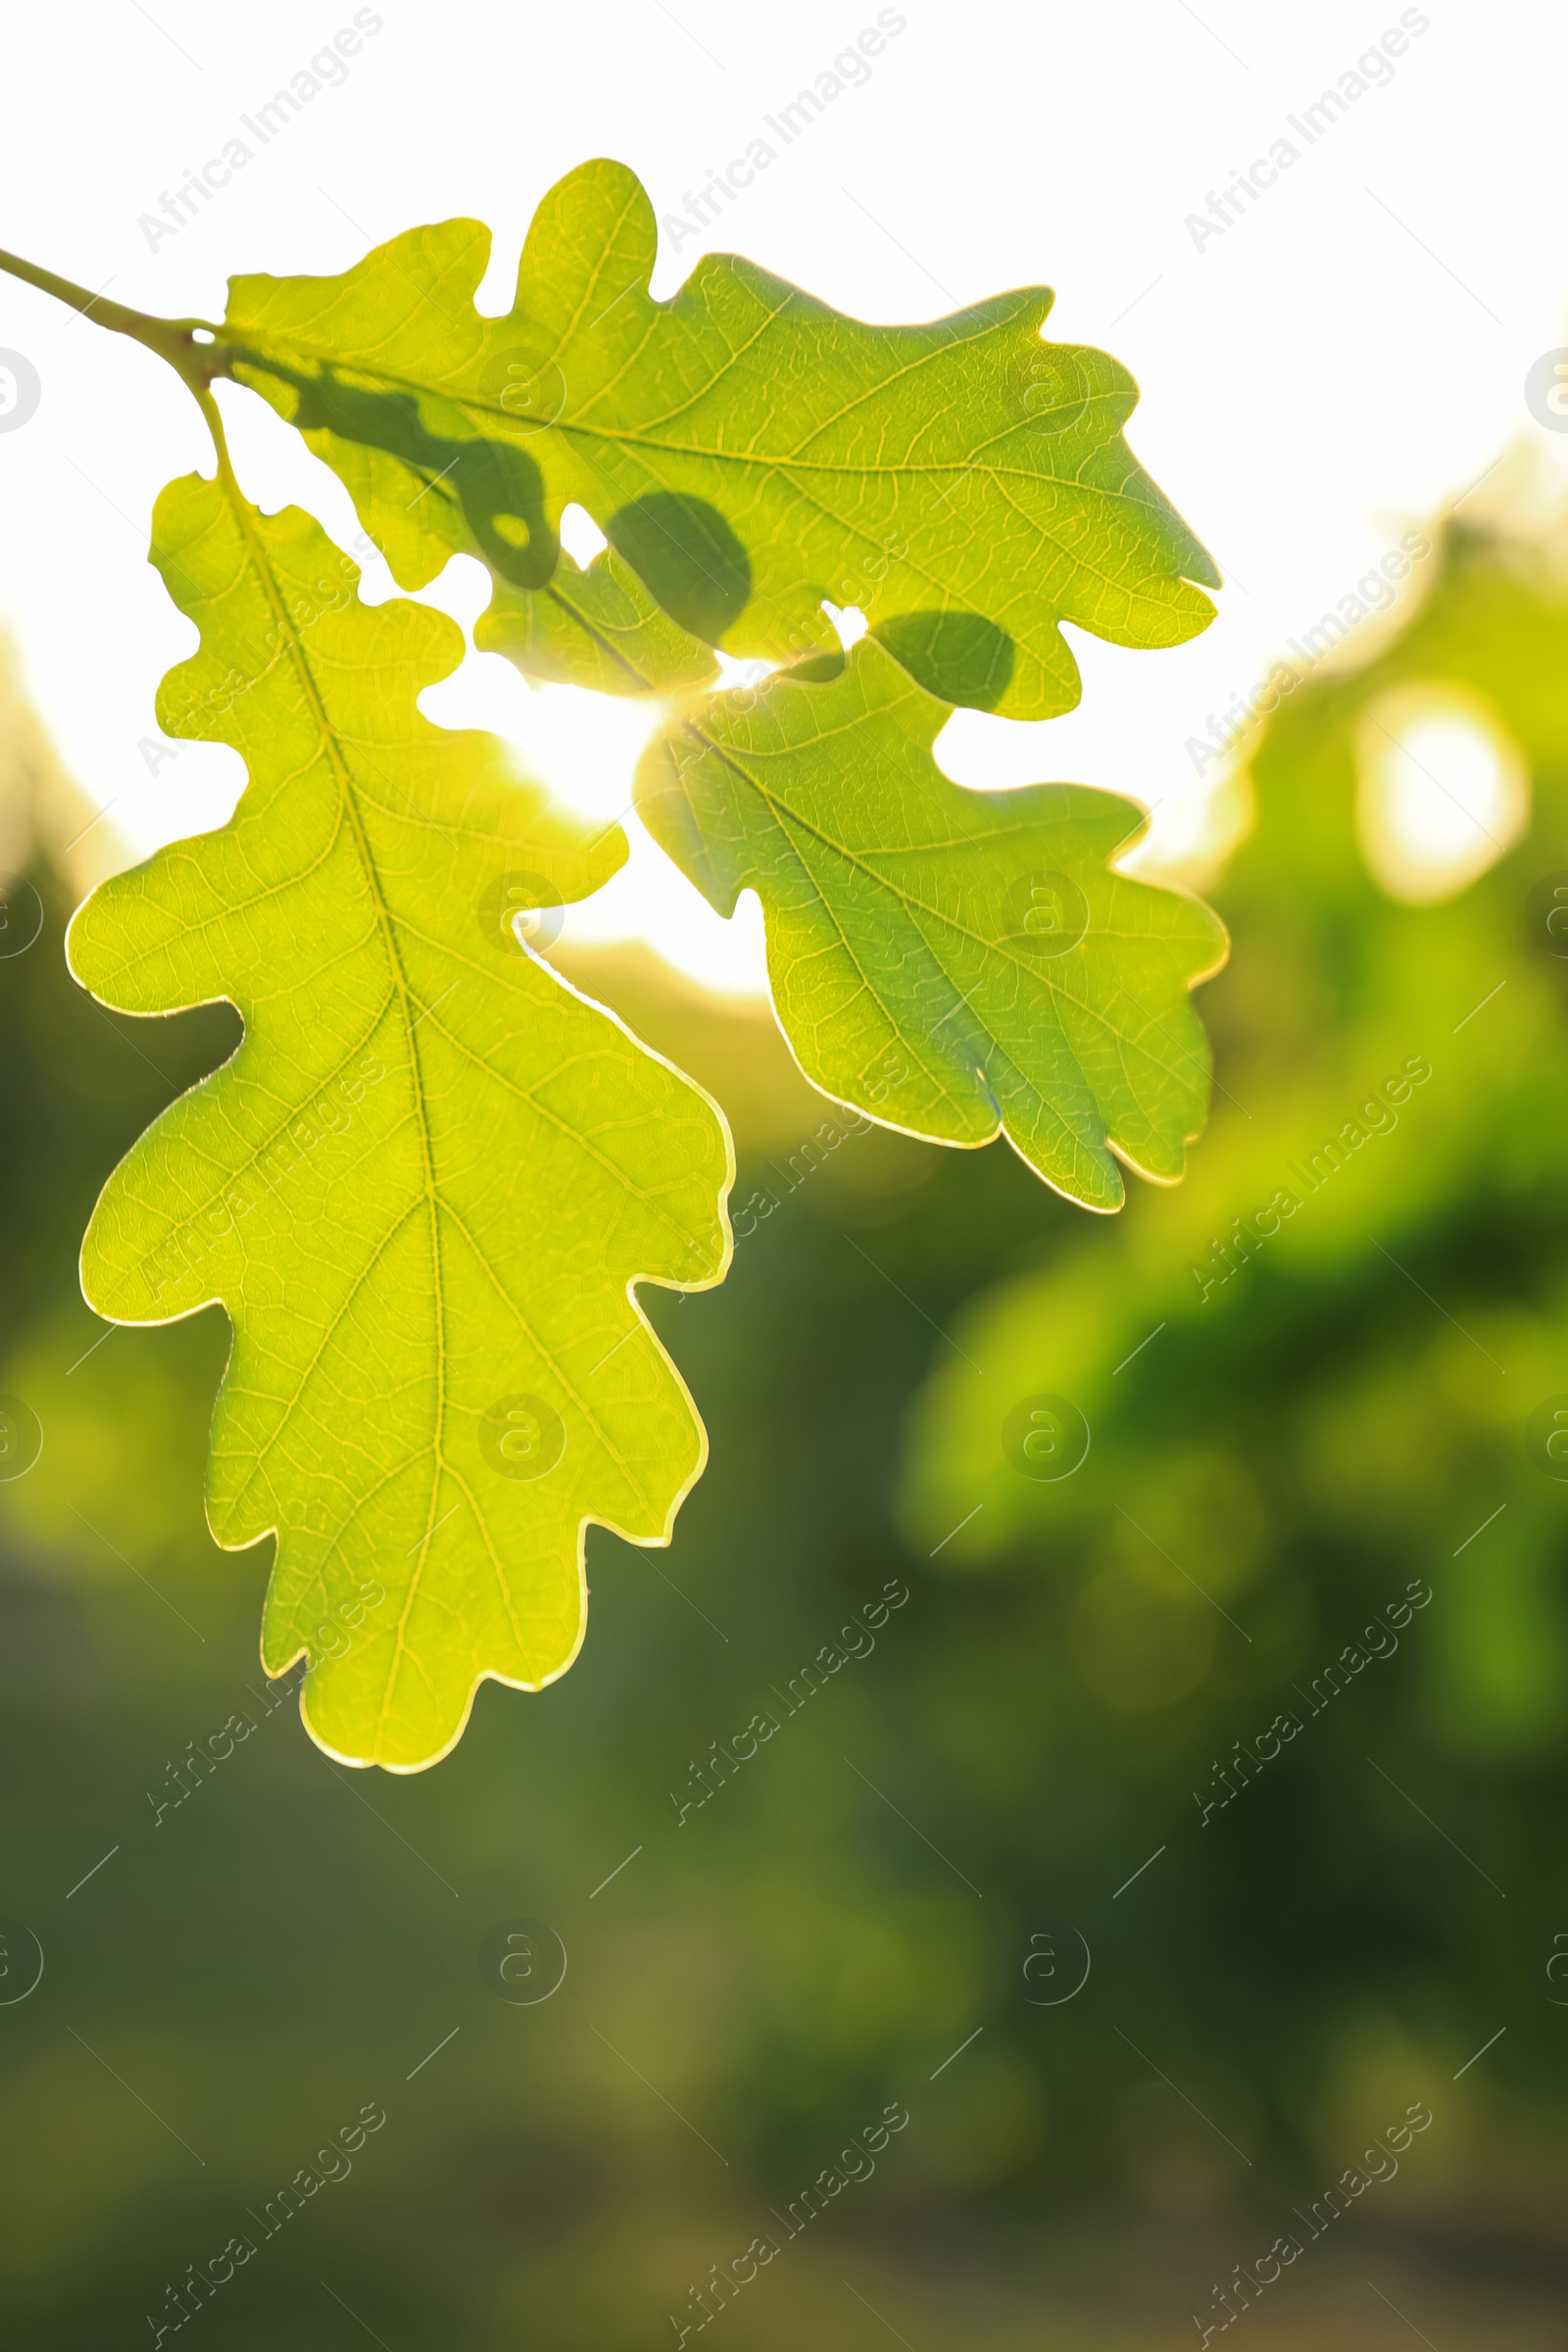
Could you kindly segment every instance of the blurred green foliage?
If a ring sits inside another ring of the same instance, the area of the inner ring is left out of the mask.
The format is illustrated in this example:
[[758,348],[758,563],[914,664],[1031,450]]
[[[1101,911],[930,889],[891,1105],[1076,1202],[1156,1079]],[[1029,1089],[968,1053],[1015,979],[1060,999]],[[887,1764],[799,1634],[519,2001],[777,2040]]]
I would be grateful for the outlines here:
[[[1249,2319],[1253,2343],[1395,2343],[1408,2331],[1366,2292],[1367,2266],[1416,2320],[1444,2295],[1443,2347],[1557,2341],[1562,2319],[1561,1988],[1545,1973],[1568,1917],[1562,1541],[1568,1491],[1530,1460],[1525,1421],[1568,1377],[1568,971],[1527,928],[1530,890],[1568,861],[1568,592],[1505,544],[1452,531],[1426,605],[1368,663],[1299,687],[1255,750],[1256,825],[1214,895],[1236,942],[1230,970],[1204,993],[1222,1091],[1186,1184],[1093,1220],[1047,1196],[1016,1158],[850,1135],[815,1166],[753,1151],[736,1195],[772,1194],[719,1293],[650,1298],[708,1422],[713,1455],[666,1554],[590,1539],[590,1635],[573,1674],[534,1700],[487,1687],[460,1750],[416,1780],[338,1771],[265,1692],[253,1646],[267,1553],[218,1553],[199,1511],[205,1415],[226,1342],[218,1316],[102,1337],[75,1291],[74,1249],[97,1184],[156,1107],[232,1045],[230,1014],[112,1022],[66,980],[57,890],[37,947],[0,966],[0,1253],[11,1310],[0,1386],[28,1399],[46,1430],[37,1467],[0,1492],[0,1746],[9,1792],[4,1908],[43,1941],[44,1982],[0,2018],[7,2107],[0,2289],[16,2342],[72,2352],[153,2339],[169,2287],[250,2227],[259,2250],[177,2338],[246,2352],[266,2346],[606,2352],[674,2341],[691,2288],[767,2230],[783,2250],[711,2327],[736,2346],[1079,2347],[1165,2344],[1412,2100],[1436,2118],[1400,2169]],[[1447,680],[1484,696],[1529,759],[1535,816],[1521,846],[1446,905],[1396,906],[1369,879],[1354,836],[1352,741],[1365,705],[1391,685]],[[1206,1298],[1189,1269],[1413,1055],[1432,1076]],[[494,1998],[475,1959],[487,1932],[515,1914],[545,1919],[569,1954],[562,1989],[538,2007]],[[1022,1476],[1002,1446],[1008,1412],[1040,1394],[1068,1397],[1093,1431],[1088,1459],[1059,1482]],[[866,2180],[786,2241],[790,2203],[892,2099],[910,2114]],[[246,2223],[370,2100],[388,2122],[272,2238]],[[1317,1714],[1296,1697],[1414,1579],[1434,1596]],[[1302,1730],[1204,1825],[1216,1768],[1293,1705]],[[258,1728],[170,1811],[170,1768],[243,1708]],[[910,1595],[867,1636],[868,1607],[890,1583]],[[829,1645],[841,1662],[807,1700],[803,1669]],[[740,1734],[764,1709],[780,1728],[749,1756]]]

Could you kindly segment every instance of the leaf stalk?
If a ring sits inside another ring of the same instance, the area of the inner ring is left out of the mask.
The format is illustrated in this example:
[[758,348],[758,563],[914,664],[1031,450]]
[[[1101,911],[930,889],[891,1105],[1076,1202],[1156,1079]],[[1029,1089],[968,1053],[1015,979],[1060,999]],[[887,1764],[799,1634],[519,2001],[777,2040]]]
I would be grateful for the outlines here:
[[195,318],[172,319],[154,317],[92,292],[46,269],[0,249],[0,270],[40,289],[111,331],[126,335],[164,358],[199,397],[217,376],[228,373],[227,356],[218,341],[219,329],[210,321]]

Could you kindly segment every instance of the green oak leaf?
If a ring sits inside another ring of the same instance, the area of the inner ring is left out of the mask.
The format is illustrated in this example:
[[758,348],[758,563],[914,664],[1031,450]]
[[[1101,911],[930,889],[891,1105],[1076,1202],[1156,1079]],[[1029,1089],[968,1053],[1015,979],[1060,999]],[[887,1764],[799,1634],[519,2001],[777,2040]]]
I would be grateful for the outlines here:
[[[474,627],[478,650],[501,653],[528,675],[611,694],[662,693],[706,684],[717,674],[712,649],[681,628],[654,600],[637,574],[607,545],[589,565],[580,568],[563,549],[543,586],[522,585],[497,567],[493,600]],[[350,491],[363,524],[402,586],[420,589],[436,576],[454,553],[486,558],[486,541],[496,547],[493,514],[483,541],[466,518],[460,487],[484,466],[485,453],[477,448],[447,452],[440,475],[423,474],[387,451],[327,433],[307,430],[305,438],[317,453],[330,459]],[[513,570],[519,568],[508,550],[504,558]]]
[[662,1544],[706,1453],[690,1398],[632,1294],[639,1281],[707,1288],[727,1265],[730,1141],[708,1098],[524,948],[514,916],[591,892],[622,861],[618,830],[591,839],[510,768],[495,738],[435,727],[415,701],[462,659],[462,634],[444,615],[401,600],[370,609],[357,599],[357,569],[298,509],[264,517],[245,502],[224,463],[217,479],[173,482],[155,513],[154,562],[200,634],[199,650],[164,681],[158,717],[168,733],[231,744],[251,778],[230,821],[100,887],[71,925],[72,969],[108,1005],[148,1014],[226,998],[246,1024],[233,1058],[168,1108],[109,1179],[83,1246],[82,1287],[98,1312],[118,1322],[158,1323],[220,1300],[234,1338],[213,1428],[208,1513],[218,1542],[236,1548],[276,1533],[262,1652],[270,1673],[308,1657],[301,1708],[314,1738],[342,1760],[413,1771],[452,1747],[484,1677],[536,1690],[565,1671],[584,1635],[584,1531],[593,1520],[640,1544]]
[[1223,963],[1227,939],[1220,921],[1195,899],[1116,872],[1109,861],[1143,830],[1146,813],[1128,799],[1067,783],[981,793],[954,785],[938,769],[931,747],[949,712],[870,639],[859,641],[836,680],[812,684],[785,671],[764,687],[707,698],[651,744],[638,772],[637,808],[650,831],[721,915],[731,915],[740,890],[756,889],[763,906],[774,1009],[805,1074],[828,1095],[919,1137],[976,1147],[1001,1132],[1051,1186],[1093,1209],[1115,1209],[1124,1196],[1117,1158],[1156,1181],[1176,1181],[1206,1110],[1210,1054],[1188,992]]
[[669,302],[650,297],[658,228],[646,192],[625,166],[599,160],[573,171],[545,197],[528,231],[512,312],[488,318],[473,304],[489,256],[489,231],[468,220],[406,231],[337,277],[237,276],[218,341],[231,374],[263,393],[341,474],[402,585],[419,586],[456,547],[481,556],[512,588],[537,595],[555,579],[563,509],[582,504],[672,622],[703,643],[778,664],[836,650],[823,600],[858,608],[909,674],[942,698],[1020,718],[1050,717],[1076,704],[1079,679],[1060,622],[1126,646],[1172,646],[1205,627],[1214,609],[1196,583],[1218,584],[1212,561],[1129,452],[1120,431],[1138,397],[1130,374],[1102,352],[1041,340],[1052,293],[1025,288],[924,325],[871,326],[841,315],[742,258],[707,256]]
[[564,551],[548,584],[534,591],[498,579],[491,603],[475,623],[474,642],[479,651],[501,653],[530,676],[611,694],[665,693],[707,685],[718,672],[711,649],[680,627],[654,601],[631,568],[607,548],[581,569]]

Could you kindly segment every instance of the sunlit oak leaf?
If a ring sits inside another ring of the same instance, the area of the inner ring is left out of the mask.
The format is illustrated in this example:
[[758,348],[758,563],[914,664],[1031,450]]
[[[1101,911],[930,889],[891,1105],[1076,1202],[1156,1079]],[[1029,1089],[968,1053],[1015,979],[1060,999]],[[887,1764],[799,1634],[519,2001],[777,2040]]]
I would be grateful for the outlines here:
[[903,1130],[946,1144],[979,1146],[1001,1131],[1049,1184],[1091,1208],[1114,1209],[1124,1195],[1117,1159],[1154,1180],[1175,1181],[1206,1112],[1209,1051],[1188,992],[1222,964],[1227,940],[1219,919],[1193,898],[1117,873],[1110,862],[1144,829],[1145,811],[1121,797],[1066,783],[981,794],[952,784],[937,767],[931,746],[948,713],[873,641],[861,640],[835,681],[809,684],[783,672],[760,692],[735,691],[695,704],[651,746],[639,770],[637,807],[647,827],[722,915],[748,887],[762,901],[774,1009],[806,1075],[826,1093]]
[[[611,694],[638,696],[705,685],[717,674],[712,649],[679,626],[655,601],[637,574],[607,546],[584,567],[563,550],[543,586],[520,584],[496,567],[493,601],[475,623],[474,640],[480,651],[501,653],[530,676]],[[435,577],[454,553],[485,558],[486,548],[466,518],[458,485],[485,461],[483,450],[465,448],[432,479],[386,451],[324,432],[309,431],[306,441],[334,465],[352,495],[364,528],[403,587],[421,588]]]
[[1038,287],[1002,295],[926,325],[873,326],[845,317],[742,258],[709,255],[667,303],[650,297],[658,226],[646,193],[624,165],[599,160],[573,171],[543,199],[528,234],[511,313],[482,318],[473,299],[489,258],[489,231],[467,220],[404,232],[335,278],[235,277],[219,342],[233,375],[264,393],[342,474],[403,585],[414,586],[460,544],[518,590],[541,591],[554,575],[563,508],[580,502],[680,628],[732,654],[785,662],[835,647],[822,600],[858,608],[911,675],[947,700],[1035,719],[1072,708],[1080,688],[1061,620],[1122,646],[1172,646],[1212,618],[1213,563],[1130,453],[1120,431],[1138,397],[1129,373],[1102,352],[1040,339],[1053,295]]
[[498,579],[491,603],[475,623],[474,642],[480,651],[501,653],[531,676],[610,694],[666,693],[708,685],[718,673],[711,649],[678,625],[654,601],[634,571],[606,547],[586,567],[578,567],[564,551],[547,585],[531,591]]
[[623,859],[618,831],[592,839],[510,769],[494,738],[435,727],[415,701],[462,658],[453,622],[408,601],[364,607],[354,566],[298,509],[264,518],[223,473],[172,484],[155,514],[154,562],[200,633],[199,651],[165,679],[158,715],[169,734],[225,742],[241,752],[251,779],[229,824],[170,848],[92,894],[69,933],[74,972],[106,1004],[143,1014],[227,998],[246,1024],[234,1057],[166,1110],[109,1179],[83,1248],[83,1290],[106,1318],[150,1324],[221,1301],[235,1336],[213,1428],[208,1513],[218,1542],[236,1548],[276,1533],[262,1653],[272,1674],[305,1655],[304,1719],[320,1745],[346,1761],[416,1770],[454,1744],[484,1677],[535,1690],[564,1671],[583,1639],[585,1526],[597,1521],[643,1544],[663,1542],[706,1450],[691,1400],[632,1296],[638,1281],[706,1288],[728,1261],[729,1137],[709,1100],[522,946]]

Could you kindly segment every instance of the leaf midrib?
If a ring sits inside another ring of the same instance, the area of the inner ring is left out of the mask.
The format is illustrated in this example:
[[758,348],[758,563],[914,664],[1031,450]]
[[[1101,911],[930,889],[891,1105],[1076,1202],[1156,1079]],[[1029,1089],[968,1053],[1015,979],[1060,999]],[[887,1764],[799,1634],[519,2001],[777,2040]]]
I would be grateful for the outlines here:
[[[397,924],[381,891],[378,870],[356,788],[299,633],[295,628],[264,542],[253,529],[248,504],[224,467],[223,490],[272,612],[285,623],[287,648],[320,736],[322,748],[338,787],[341,808],[351,829],[410,1039],[409,1061],[430,1236],[436,1318],[437,1408],[431,1450],[435,1469],[425,1525],[397,1631],[397,1647],[388,1668],[374,1738],[378,1747],[407,1646],[406,1635],[425,1567],[442,1479],[449,1478],[465,1499],[484,1543],[514,1631],[516,1627],[510,1582],[483,1512],[466,1478],[444,1452],[446,1397],[445,1298],[442,1280],[441,1218],[448,1216],[502,1299],[547,1358],[553,1356],[517,1303],[502,1285],[453,1203],[443,1200],[434,1176],[433,1152],[418,1046],[408,1008],[416,1000],[403,966]],[[589,1400],[567,1380],[564,1385],[643,1505],[651,1502],[643,1479],[609,1438]],[[664,1206],[632,1184],[630,1192],[689,1242],[678,1221]],[[574,1130],[572,1139],[624,1184],[626,1176]],[[526,1089],[520,1091],[537,1114],[567,1131]],[[433,1021],[433,1030],[457,1044],[443,1022]],[[284,1417],[298,1404],[308,1381],[308,1372]],[[649,1328],[633,1302],[628,1300],[636,1325]],[[492,1080],[504,1077],[490,1063],[482,1063]],[[402,926],[430,946],[416,924]],[[384,1003],[375,1019],[378,1027],[390,1005]],[[407,1211],[391,1229],[401,1230]]]
[[[534,434],[519,437],[523,443],[546,433],[571,434],[706,463],[844,475],[872,480],[888,476],[933,478],[950,473],[964,476],[984,461],[956,455],[951,459],[852,464],[753,450],[744,452],[666,440],[629,426],[597,426],[574,417],[551,419]],[[372,377],[389,388],[417,397],[440,399],[452,406],[515,426],[517,418],[495,401],[434,381],[419,379],[357,359],[335,363],[345,374]],[[308,345],[293,346],[285,336],[270,341],[248,337],[229,346],[233,360],[266,369],[283,382],[274,362],[286,363],[291,350],[316,369],[329,368],[335,364]],[[1001,466],[991,464],[985,469],[993,479],[1014,476],[1022,481],[1115,503],[1148,507],[1148,500],[1131,500],[1126,494],[1061,474],[1043,474],[1018,466]]]
[[284,628],[295,671],[320,734],[320,741],[354,837],[408,1033],[409,1063],[428,1219],[435,1310],[436,1415],[431,1446],[434,1472],[425,1529],[397,1628],[395,1651],[386,1673],[374,1736],[377,1752],[407,1644],[407,1629],[423,1574],[442,1478],[450,1471],[444,1455],[446,1397],[445,1298],[442,1277],[440,1222],[429,1125],[418,1048],[408,1009],[413,998],[351,776],[302,641],[262,539],[225,457],[220,455],[219,472],[235,525],[277,622]]

